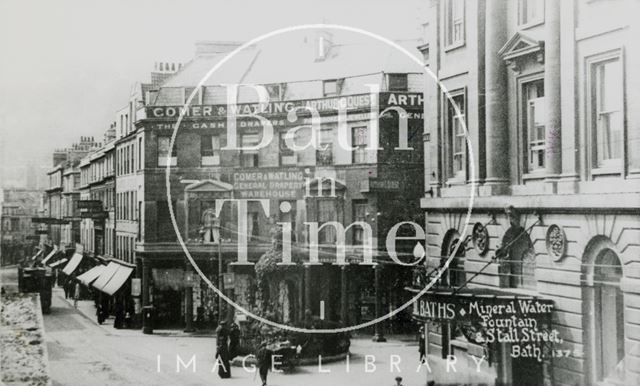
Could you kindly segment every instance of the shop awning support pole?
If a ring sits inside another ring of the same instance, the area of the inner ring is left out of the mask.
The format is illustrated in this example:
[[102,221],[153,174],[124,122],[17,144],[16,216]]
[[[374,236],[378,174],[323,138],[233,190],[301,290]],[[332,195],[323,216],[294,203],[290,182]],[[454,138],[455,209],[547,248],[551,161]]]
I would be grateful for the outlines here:
[[[219,237],[217,241],[218,259],[218,288],[221,293],[224,294],[223,272],[222,249],[221,244],[221,240]],[[218,301],[218,323],[225,319],[223,315],[224,309],[224,303],[223,305],[224,299],[219,296]]]

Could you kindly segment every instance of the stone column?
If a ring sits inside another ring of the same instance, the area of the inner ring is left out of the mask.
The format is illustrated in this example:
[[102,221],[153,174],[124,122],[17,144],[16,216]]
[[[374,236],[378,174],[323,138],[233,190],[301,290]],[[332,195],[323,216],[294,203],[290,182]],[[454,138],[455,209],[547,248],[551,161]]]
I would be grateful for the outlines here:
[[344,327],[348,325],[347,307],[348,293],[347,270],[348,265],[343,265],[340,267],[341,273],[341,304],[340,311],[341,321]]
[[[143,333],[148,334],[153,334],[153,320],[149,320],[153,317],[153,312],[148,311],[143,307],[150,306],[150,278],[151,270],[150,263],[147,258],[143,258],[142,261],[142,307],[143,305],[142,314],[142,329]],[[151,316],[151,318],[146,316],[145,317],[145,313],[149,313]]]
[[546,133],[545,138],[545,151],[546,179],[551,185],[548,186],[550,192],[555,193],[557,189],[556,184],[562,170],[561,137],[561,99],[560,58],[560,1],[551,1],[545,3],[545,74],[544,78],[545,98],[545,103],[547,118],[545,129]]
[[485,69],[486,73],[485,84],[485,104],[486,166],[485,190],[488,190],[487,194],[500,194],[506,192],[509,181],[509,140],[507,98],[507,76],[505,63],[498,53],[507,40],[506,16],[507,0],[486,0],[485,37]]
[[[375,302],[375,317],[376,319],[380,317],[382,308],[381,299],[380,277],[382,269],[380,264],[373,265],[374,273]],[[381,324],[382,322],[374,324],[374,333],[373,342],[386,342],[386,338],[384,337]]]
[[150,295],[149,297],[150,290],[149,285],[150,287],[150,279],[151,269],[150,264],[147,258],[142,258],[142,278],[141,282],[142,288],[142,307],[150,305]]
[[578,189],[580,158],[579,129],[576,125],[576,111],[578,107],[576,99],[577,91],[577,80],[578,68],[576,63],[575,30],[575,5],[573,1],[560,1],[560,17],[562,21],[560,28],[560,42],[561,46],[560,53],[560,66],[562,84],[561,91],[562,110],[561,115],[562,175],[558,185],[558,193],[576,193]]
[[[184,294],[185,310],[185,332],[191,332],[195,331],[193,324],[193,295],[192,280],[185,280]],[[186,276],[189,276],[191,274],[190,265],[188,261],[185,271]]]

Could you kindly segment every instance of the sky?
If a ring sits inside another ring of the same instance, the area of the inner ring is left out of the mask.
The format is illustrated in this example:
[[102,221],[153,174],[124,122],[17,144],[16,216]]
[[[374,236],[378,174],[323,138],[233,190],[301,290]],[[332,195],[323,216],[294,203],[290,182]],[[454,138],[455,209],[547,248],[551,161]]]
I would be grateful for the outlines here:
[[115,117],[115,111],[126,105],[131,86],[138,81],[148,81],[154,62],[186,62],[194,56],[195,42],[205,40],[246,41],[279,28],[310,23],[329,23],[361,28],[391,39],[410,39],[420,38],[426,0],[395,1],[391,0],[244,1],[198,0],[173,1],[161,0],[96,1],[80,0],[0,0],[0,161],[6,166],[29,164],[50,166],[52,150],[78,142],[80,136],[93,136],[99,139]]

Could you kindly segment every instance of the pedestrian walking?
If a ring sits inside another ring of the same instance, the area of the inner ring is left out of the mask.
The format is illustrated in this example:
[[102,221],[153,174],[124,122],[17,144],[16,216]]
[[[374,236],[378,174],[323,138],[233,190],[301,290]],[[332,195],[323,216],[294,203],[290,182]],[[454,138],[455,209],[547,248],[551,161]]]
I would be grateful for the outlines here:
[[258,366],[260,377],[262,382],[262,386],[267,386],[267,380],[268,372],[272,365],[272,357],[273,353],[268,347],[267,343],[263,341],[260,346],[256,354],[256,358]]
[[403,386],[402,384],[402,380],[403,378],[399,376],[395,377],[395,381],[396,383],[392,386]]
[[80,295],[81,287],[79,282],[76,282],[75,285],[73,299],[74,297],[74,308],[76,308],[77,310],[78,302]]
[[216,354],[215,359],[218,366],[218,374],[221,379],[231,378],[229,351],[228,338],[229,340],[229,330],[227,326],[227,322],[222,320],[216,330]]
[[66,278],[63,284],[63,287],[65,295],[65,299],[69,299],[70,295],[71,287],[71,282],[69,278]]
[[234,358],[239,354],[240,334],[240,330],[238,324],[234,322],[232,322],[229,329],[229,342],[228,349],[230,358]]
[[426,359],[425,332],[424,327],[425,326],[421,326],[419,332],[418,338],[419,342],[419,359],[420,363],[424,363]]

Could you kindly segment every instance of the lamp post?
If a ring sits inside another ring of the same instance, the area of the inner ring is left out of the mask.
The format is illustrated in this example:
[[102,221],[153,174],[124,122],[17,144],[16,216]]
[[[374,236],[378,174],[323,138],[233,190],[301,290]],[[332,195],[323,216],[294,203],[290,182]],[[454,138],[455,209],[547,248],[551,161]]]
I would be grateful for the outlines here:
[[[214,242],[217,244],[218,258],[218,288],[221,293],[224,294],[223,269],[223,263],[221,242],[220,233],[220,222],[218,218],[215,218],[212,228],[212,233],[214,238]],[[218,323],[223,320],[223,313],[224,309],[222,297],[219,296],[218,303]]]
[[[381,310],[382,306],[381,301],[380,276],[382,267],[379,263],[373,266],[374,272],[374,278],[375,300],[375,318],[379,318],[381,315]],[[374,325],[374,333],[373,342],[386,342],[386,338],[384,336],[381,324],[383,322],[379,322]]]

